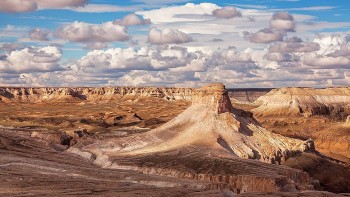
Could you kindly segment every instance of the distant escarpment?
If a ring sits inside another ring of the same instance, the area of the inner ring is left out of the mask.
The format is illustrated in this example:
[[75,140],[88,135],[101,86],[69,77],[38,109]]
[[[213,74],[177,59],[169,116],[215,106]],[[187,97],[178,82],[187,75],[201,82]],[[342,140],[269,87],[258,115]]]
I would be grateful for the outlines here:
[[328,116],[334,118],[340,118],[345,119],[350,113],[350,87],[340,87],[338,88],[315,89],[311,88],[285,88],[275,89],[265,95],[260,97],[255,103],[259,105],[259,107],[253,110],[255,114],[265,116],[294,115],[298,115],[306,117],[321,115]]
[[240,102],[246,102],[251,103],[255,102],[258,98],[265,95],[273,89],[269,88],[253,88],[251,89],[228,89],[230,99],[231,98],[233,98]]
[[[0,102],[80,102],[84,101],[97,102],[107,102],[130,96],[135,97],[155,97],[171,101],[180,100],[184,100],[191,101],[193,88],[183,88],[161,87],[79,87],[75,88],[63,87],[44,87],[40,88],[32,87],[0,87]],[[240,102],[253,102],[270,91],[272,89],[232,89],[228,90],[230,99]]]
[[191,95],[192,89],[188,88],[177,88],[155,87],[98,87],[92,88],[88,87],[84,88],[21,88],[10,87],[8,88],[0,88],[0,102],[67,102],[71,102],[92,101],[90,102],[109,101],[119,99],[122,97],[132,96],[141,97],[154,97],[163,98],[169,100],[191,100]]

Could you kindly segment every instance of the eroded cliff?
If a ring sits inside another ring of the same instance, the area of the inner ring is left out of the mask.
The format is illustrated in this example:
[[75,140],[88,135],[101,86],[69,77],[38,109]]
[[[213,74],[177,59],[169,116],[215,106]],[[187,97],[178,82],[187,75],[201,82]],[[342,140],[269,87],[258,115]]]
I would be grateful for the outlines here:
[[96,102],[107,102],[107,101],[120,99],[122,97],[132,96],[137,97],[154,97],[163,98],[169,100],[191,100],[191,95],[192,89],[188,88],[177,88],[155,87],[100,87],[92,88],[90,87],[82,88],[16,88],[10,87],[12,88],[0,88],[0,101],[5,102],[75,102],[87,101]]
[[255,114],[259,114],[265,116],[292,115],[300,115],[306,117],[321,115],[329,116],[335,118],[344,118],[350,114],[350,87],[344,87],[340,88],[328,88],[324,89],[302,88],[287,88],[275,89],[265,95],[260,97],[256,102],[259,106],[259,107],[253,110]]
[[[97,165],[107,168],[134,170],[144,173],[187,179],[193,179],[210,182],[213,188],[220,189],[229,189],[236,192],[266,191],[292,191],[310,189],[310,179],[306,173],[270,163],[277,164],[302,152],[313,151],[313,144],[312,140],[304,141],[288,138],[271,132],[259,126],[250,113],[239,110],[233,107],[223,84],[212,84],[192,91],[192,105],[172,120],[150,131],[121,138],[110,138],[102,141],[98,140],[81,141],[67,151],[89,158]],[[226,166],[218,169],[213,166]]]

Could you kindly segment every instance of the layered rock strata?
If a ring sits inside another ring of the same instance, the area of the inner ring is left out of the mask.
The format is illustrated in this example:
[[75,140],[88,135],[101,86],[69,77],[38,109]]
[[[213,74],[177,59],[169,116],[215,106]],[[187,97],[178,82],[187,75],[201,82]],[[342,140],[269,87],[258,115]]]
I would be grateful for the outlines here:
[[18,102],[67,102],[71,101],[72,102],[90,101],[94,102],[116,100],[122,97],[130,96],[141,97],[154,97],[163,98],[169,100],[191,100],[191,93],[192,89],[186,88],[176,88],[154,87],[109,87],[91,88],[87,87],[85,88],[0,88],[0,101],[5,102],[9,102],[13,101]]
[[327,116],[344,118],[350,114],[350,87],[344,87],[342,88],[328,88],[324,89],[302,88],[287,88],[275,89],[263,96],[256,100],[256,104],[260,105],[258,108],[254,109],[254,113],[266,116],[293,115],[299,115],[307,117],[318,115],[325,115]]
[[[209,177],[205,180],[216,182],[224,182],[226,186],[236,191],[283,191],[287,188],[301,189],[306,188],[309,180],[307,174],[277,165],[265,164],[256,160],[268,163],[278,163],[304,151],[313,151],[314,147],[312,140],[304,141],[288,138],[273,133],[261,127],[255,120],[250,113],[239,110],[232,107],[228,94],[223,84],[212,84],[193,91],[192,96],[192,105],[174,119],[157,128],[144,133],[121,138],[109,139],[103,142],[97,141],[81,142],[68,150],[77,154],[84,155],[98,165],[108,168],[119,168],[140,171],[144,173],[158,174],[168,176],[176,176],[185,172],[180,170],[193,172],[188,174],[188,177]],[[272,181],[270,186],[256,188],[245,184],[244,188],[234,180],[245,179],[249,177],[261,180],[266,183]],[[251,169],[248,165],[258,165],[262,171],[270,167],[277,170],[269,181],[265,175],[259,175],[259,169],[254,173],[250,173]],[[223,162],[222,166],[237,163],[237,158],[242,164],[238,166],[243,170],[224,169],[225,172],[211,171],[216,164]],[[198,158],[205,158],[210,163],[193,165]],[[178,162],[181,157],[185,163]],[[191,163],[186,165],[186,160]],[[238,158],[254,160],[243,160]],[[223,172],[225,176],[221,177]]]
[[251,89],[247,88],[245,89],[229,89],[228,88],[229,96],[231,99],[233,98],[240,102],[247,103],[251,103],[255,102],[258,98],[265,95],[271,91],[273,89],[267,88],[253,88]]

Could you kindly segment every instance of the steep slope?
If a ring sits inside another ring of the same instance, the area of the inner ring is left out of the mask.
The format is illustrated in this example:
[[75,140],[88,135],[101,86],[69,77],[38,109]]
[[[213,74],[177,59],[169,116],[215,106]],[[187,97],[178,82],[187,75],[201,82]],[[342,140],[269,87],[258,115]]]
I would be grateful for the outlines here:
[[[80,142],[68,151],[90,159],[102,167],[135,170],[146,173],[180,177],[184,178],[208,180],[217,183],[215,187],[222,188],[228,188],[237,192],[246,191],[282,191],[290,189],[305,189],[310,183],[307,174],[277,165],[265,164],[256,160],[272,163],[279,163],[298,153],[313,150],[313,144],[312,140],[304,141],[284,137],[270,132],[263,128],[252,118],[251,114],[233,108],[225,88],[222,84],[212,84],[194,91],[192,97],[192,105],[174,119],[157,128],[145,133],[133,135],[128,137],[106,139],[102,141],[89,139]],[[222,166],[218,169],[214,166]]]
[[[315,145],[317,146],[317,150],[326,155],[335,159],[348,163],[350,163],[350,121],[346,121],[345,123],[341,124],[330,125],[329,127],[318,132],[312,135],[315,140]],[[350,116],[348,116],[348,120],[349,118]]]
[[259,97],[263,96],[271,91],[273,89],[265,88],[254,88],[250,89],[246,88],[247,89],[228,89],[229,96],[231,99],[233,98],[239,101],[239,102],[248,103],[252,103],[256,101]]
[[261,97],[255,103],[260,106],[252,110],[255,116],[265,127],[274,132],[285,136],[294,137],[302,139],[312,138],[315,142],[316,149],[325,155],[344,162],[350,162],[349,147],[350,149],[350,126],[345,122],[350,113],[350,87],[337,88],[316,89],[310,88],[286,88],[276,89]]
[[302,116],[306,117],[318,115],[323,115],[330,116],[334,118],[343,118],[350,114],[350,87],[346,87],[342,88],[328,88],[324,89],[302,88],[287,88],[275,89],[263,96],[257,99],[256,103],[260,106],[252,111],[257,115],[268,116],[288,115],[297,116]]
[[[303,142],[303,141],[287,138],[280,135],[274,134],[259,126],[253,118],[248,115],[244,117],[244,113],[233,108],[227,93],[222,84],[213,84],[197,90],[193,93],[192,105],[174,119],[163,125],[142,135],[134,136],[106,144],[107,147],[113,145],[112,153],[117,151],[121,154],[138,154],[172,150],[192,145],[203,146],[219,150],[226,149],[235,155],[242,158],[256,159],[273,163],[277,162],[298,152],[302,152],[306,150],[312,149],[312,141]],[[109,152],[107,148],[100,147],[95,154],[104,154],[103,151]]]

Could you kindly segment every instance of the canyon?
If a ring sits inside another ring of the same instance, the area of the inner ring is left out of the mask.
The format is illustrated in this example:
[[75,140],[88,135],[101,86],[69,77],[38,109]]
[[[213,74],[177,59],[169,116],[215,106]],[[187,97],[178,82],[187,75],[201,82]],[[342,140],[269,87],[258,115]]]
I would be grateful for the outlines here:
[[[194,196],[231,196],[239,193],[243,196],[258,196],[268,192],[273,196],[289,195],[293,196],[341,196],[346,194],[336,194],[318,190],[326,190],[337,193],[349,193],[350,133],[350,87],[320,89],[302,88],[259,89],[227,89],[221,84],[211,84],[198,89],[188,88],[147,87],[53,88],[24,88],[6,87],[0,88],[0,150],[4,156],[0,160],[0,167],[4,183],[0,187],[3,195],[22,195],[30,180],[35,179],[40,192],[59,189],[62,195],[75,194],[80,195],[93,194],[110,195],[123,193],[127,195],[137,196],[137,192],[144,192],[150,196],[170,196],[175,193]],[[72,178],[81,186],[75,190],[61,189],[66,187],[64,182]],[[46,178],[53,179],[58,185],[45,186],[42,182]],[[16,189],[9,190],[11,184],[17,185]],[[99,180],[108,184],[105,188]],[[27,168],[16,173],[16,170]],[[58,176],[61,171],[67,172]],[[35,169],[40,169],[40,175]],[[124,188],[118,190],[112,187]],[[88,185],[81,184],[89,181]],[[37,159],[25,159],[33,157]]]

